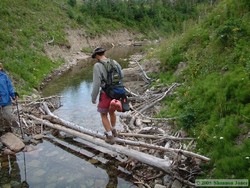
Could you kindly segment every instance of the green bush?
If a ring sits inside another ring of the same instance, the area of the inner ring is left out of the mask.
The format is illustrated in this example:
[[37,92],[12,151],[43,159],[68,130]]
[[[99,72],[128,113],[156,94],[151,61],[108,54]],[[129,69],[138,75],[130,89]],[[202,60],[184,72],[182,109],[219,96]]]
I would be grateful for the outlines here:
[[76,6],[77,2],[76,0],[68,0],[68,4],[73,7]]
[[194,1],[187,3],[186,2],[180,3],[179,2],[172,5],[166,2],[162,1],[153,1],[149,2],[145,1],[132,1],[128,2],[120,0],[110,2],[106,0],[101,0],[99,1],[86,1],[80,5],[80,12],[86,15],[96,18],[97,16],[102,18],[109,19],[113,21],[118,22],[125,24],[125,27],[131,27],[147,35],[152,35],[153,32],[149,31],[152,30],[157,29],[157,34],[154,36],[158,36],[160,34],[164,36],[166,33],[174,31],[180,31],[182,26],[182,22],[187,19],[197,17],[197,13],[195,8],[199,1]]
[[226,20],[225,23],[220,26],[217,31],[217,36],[219,40],[222,44],[224,47],[228,47],[236,44],[242,37],[246,35],[246,31],[242,27],[241,20],[237,19],[228,19],[230,20]]

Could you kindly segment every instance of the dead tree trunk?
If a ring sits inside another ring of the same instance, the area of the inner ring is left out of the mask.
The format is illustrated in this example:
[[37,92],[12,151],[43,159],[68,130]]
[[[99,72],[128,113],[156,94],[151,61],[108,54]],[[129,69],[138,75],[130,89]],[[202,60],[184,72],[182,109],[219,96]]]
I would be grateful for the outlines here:
[[[148,144],[144,142],[137,141],[133,141],[117,138],[115,138],[115,141],[121,144],[126,145],[131,145],[135,146],[144,147],[152,149],[160,150],[161,151],[170,152],[181,153],[184,155],[198,158],[205,161],[209,161],[210,159],[204,156],[188,151],[180,149],[168,148],[151,144]],[[74,124],[70,122],[63,120],[56,116],[51,112],[46,104],[47,103],[43,103],[43,106],[46,113],[50,115],[49,116],[45,116],[43,117],[55,123],[58,123],[62,125],[85,134],[91,135],[91,136],[103,139],[105,138],[104,135],[99,134],[84,128],[80,126]]]
[[67,128],[63,126],[51,123],[50,122],[36,117],[32,115],[28,115],[28,117],[40,123],[41,124],[51,127],[51,128],[60,130],[78,137],[91,143],[94,143],[95,145],[104,147],[112,151],[114,151],[120,154],[122,154],[137,160],[148,165],[158,168],[166,172],[171,174],[171,161],[166,160],[138,151],[122,146],[116,144],[112,145],[108,144],[104,141],[101,139],[93,137],[89,135],[84,134],[78,131]]

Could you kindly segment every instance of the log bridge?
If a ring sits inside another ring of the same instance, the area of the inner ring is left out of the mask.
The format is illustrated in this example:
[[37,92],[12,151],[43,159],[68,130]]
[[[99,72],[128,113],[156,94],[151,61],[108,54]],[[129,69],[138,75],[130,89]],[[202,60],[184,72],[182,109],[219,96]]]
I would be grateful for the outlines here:
[[[22,114],[22,125],[26,134],[37,134],[43,132],[44,126],[61,131],[82,139],[90,147],[101,152],[105,152],[109,154],[119,156],[126,156],[131,159],[135,160],[171,175],[175,178],[184,183],[193,186],[195,184],[191,182],[198,173],[197,168],[203,162],[208,162],[211,160],[207,157],[188,150],[194,142],[194,138],[176,136],[169,135],[164,131],[156,127],[153,128],[143,127],[140,118],[159,121],[157,119],[151,118],[143,114],[147,108],[151,108],[168,94],[169,92],[178,85],[174,84],[161,94],[157,94],[152,98],[144,100],[140,98],[139,101],[151,101],[145,105],[143,105],[137,101],[131,108],[134,110],[122,116],[128,119],[126,126],[128,131],[122,132],[118,132],[118,137],[114,138],[116,142],[113,146],[105,142],[105,136],[97,132],[92,131],[70,122],[66,121],[52,113],[50,109],[52,108],[56,109],[59,104],[51,101],[59,97],[50,97],[45,99],[41,99],[34,102],[23,102]],[[160,119],[165,122],[173,118],[168,119]],[[141,130],[135,132],[135,126]],[[188,144],[182,144],[182,142],[188,142]],[[150,130],[155,132],[151,135]],[[37,131],[37,127],[41,127]],[[132,96],[137,97],[136,94]]]

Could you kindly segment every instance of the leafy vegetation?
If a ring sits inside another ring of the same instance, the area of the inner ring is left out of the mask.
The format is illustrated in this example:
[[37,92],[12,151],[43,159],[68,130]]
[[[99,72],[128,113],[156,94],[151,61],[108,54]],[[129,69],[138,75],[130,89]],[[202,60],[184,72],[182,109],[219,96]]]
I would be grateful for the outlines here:
[[[167,108],[161,112],[158,116],[170,116],[179,117],[177,123],[179,127],[184,129],[197,138],[198,152],[211,158],[212,162],[206,165],[207,171],[204,176],[207,178],[245,178],[250,179],[250,154],[249,150],[250,142],[249,138],[250,128],[250,73],[249,69],[250,65],[250,51],[249,47],[250,39],[250,29],[249,25],[250,17],[250,4],[248,0],[237,1],[225,0],[218,3],[215,9],[201,22],[197,24],[183,34],[170,39],[155,53],[160,57],[162,64],[162,69],[167,71],[165,78],[162,72],[161,79],[165,83],[173,80],[184,84],[178,90],[175,97],[171,97],[165,101]],[[174,74],[180,62],[185,62],[186,66],[179,74]],[[169,78],[169,74],[174,76]]]
[[37,88],[46,75],[50,73],[51,70],[63,63],[63,61],[52,62],[44,53],[44,47],[47,41],[49,41],[54,37],[55,44],[62,45],[66,42],[64,30],[66,24],[70,25],[69,20],[66,13],[63,12],[59,5],[51,1],[10,1],[4,0],[0,2],[1,7],[0,12],[1,29],[0,34],[1,41],[0,48],[0,57],[5,68],[13,78],[15,86],[22,93],[29,93],[32,88]]
[[[127,1],[119,0],[115,1],[105,0],[99,1],[86,1],[80,6],[81,16],[90,16],[94,17],[96,21],[99,20],[98,24],[100,24],[107,19],[112,19],[112,22],[116,21],[124,25],[140,31],[147,35],[150,33],[149,29],[155,32],[156,36],[163,32],[165,34],[172,31],[178,31],[181,29],[183,21],[193,17],[197,14],[195,7],[198,1],[189,1],[179,0],[174,3],[170,1],[143,1],[133,0]],[[76,18],[79,20],[79,17]],[[147,30],[144,29],[147,28]]]

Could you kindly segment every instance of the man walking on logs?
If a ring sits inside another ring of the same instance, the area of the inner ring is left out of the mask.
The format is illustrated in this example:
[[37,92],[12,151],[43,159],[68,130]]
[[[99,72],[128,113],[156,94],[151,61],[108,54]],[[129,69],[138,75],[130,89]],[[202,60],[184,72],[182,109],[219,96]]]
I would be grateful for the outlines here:
[[[99,101],[97,111],[100,112],[101,117],[103,125],[105,129],[105,133],[106,137],[105,141],[108,143],[113,144],[115,143],[114,137],[117,137],[117,132],[115,128],[116,122],[116,116],[115,111],[122,111],[122,105],[120,101],[110,96],[109,91],[107,91],[107,83],[109,79],[110,72],[109,71],[111,66],[116,66],[119,70],[121,79],[122,77],[123,79],[123,73],[121,67],[116,61],[106,57],[105,54],[106,49],[99,47],[93,51],[92,58],[97,60],[94,65],[93,72],[93,87],[91,96],[92,98],[92,103],[96,105],[96,100],[99,93]],[[109,121],[108,115],[109,114],[110,119]]]

